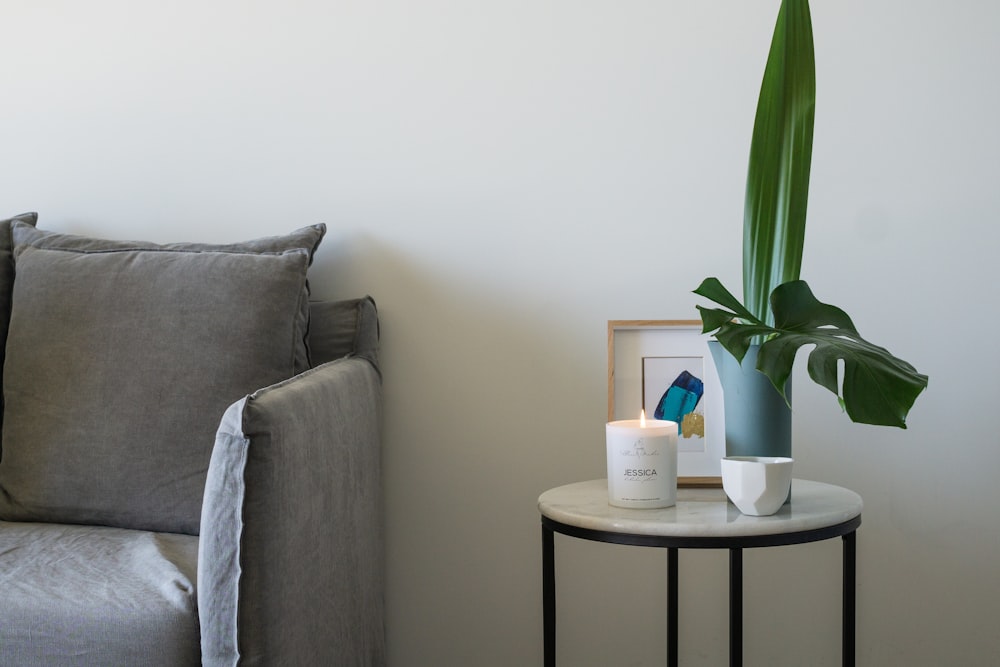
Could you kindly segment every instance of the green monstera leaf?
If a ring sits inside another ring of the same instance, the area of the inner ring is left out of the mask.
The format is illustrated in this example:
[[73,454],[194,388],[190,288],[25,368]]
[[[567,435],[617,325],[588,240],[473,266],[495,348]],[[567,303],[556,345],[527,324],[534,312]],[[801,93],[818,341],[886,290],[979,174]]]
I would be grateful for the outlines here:
[[[813,380],[835,394],[851,420],[860,423],[906,428],[905,419],[917,397],[928,385],[928,377],[917,372],[913,366],[861,337],[850,317],[840,308],[818,301],[805,281],[797,280],[781,284],[770,295],[770,304],[774,319],[773,326],[766,324],[747,310],[716,278],[707,278],[695,292],[724,308],[698,308],[702,316],[704,333],[714,332],[719,343],[741,362],[752,342],[763,339],[758,355],[757,370],[764,373],[783,397],[797,352],[803,345],[815,345],[808,358],[808,373]],[[843,377],[841,382],[839,369],[843,361]]]

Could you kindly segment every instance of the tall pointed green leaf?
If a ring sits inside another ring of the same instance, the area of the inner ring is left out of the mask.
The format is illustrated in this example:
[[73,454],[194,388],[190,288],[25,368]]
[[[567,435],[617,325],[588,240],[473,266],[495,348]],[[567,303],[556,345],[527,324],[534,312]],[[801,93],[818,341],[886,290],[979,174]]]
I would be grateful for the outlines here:
[[811,18],[807,0],[783,0],[779,12],[760,92],[750,152],[745,203],[743,275],[745,306],[761,320],[771,322],[768,297],[778,285],[799,278],[805,227],[812,147],[815,103],[815,66]]
[[806,283],[799,279],[802,257],[810,171],[815,103],[815,66],[811,20],[808,0],[782,0],[760,92],[749,159],[744,224],[743,305],[715,278],[707,278],[695,292],[722,307],[699,307],[705,334],[714,331],[717,341],[740,362],[752,344],[761,344],[756,366],[783,396],[797,352],[804,345],[814,346],[808,357],[808,373],[814,381],[838,396],[849,417],[855,422],[902,427],[917,396],[926,388],[929,379],[908,363],[893,356],[887,349],[871,344],[859,335],[850,317],[842,309],[817,301]]

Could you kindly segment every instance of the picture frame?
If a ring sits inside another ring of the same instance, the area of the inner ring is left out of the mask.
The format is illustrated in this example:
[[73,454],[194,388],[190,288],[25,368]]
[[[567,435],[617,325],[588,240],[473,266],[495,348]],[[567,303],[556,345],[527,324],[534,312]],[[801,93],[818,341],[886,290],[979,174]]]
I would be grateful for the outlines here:
[[721,488],[721,460],[725,455],[725,433],[721,384],[707,345],[709,337],[703,333],[701,320],[609,320],[608,325],[608,421],[637,418],[643,408],[648,419],[660,418],[679,422],[678,455],[678,487]]

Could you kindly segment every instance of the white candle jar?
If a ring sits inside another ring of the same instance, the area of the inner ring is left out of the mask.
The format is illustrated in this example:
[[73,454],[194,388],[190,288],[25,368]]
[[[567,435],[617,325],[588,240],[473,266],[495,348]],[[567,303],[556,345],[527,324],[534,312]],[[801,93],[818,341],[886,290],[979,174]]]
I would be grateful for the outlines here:
[[662,508],[676,505],[678,425],[674,422],[657,420],[621,420],[608,423],[606,427],[606,436],[609,503],[614,506],[633,508]]

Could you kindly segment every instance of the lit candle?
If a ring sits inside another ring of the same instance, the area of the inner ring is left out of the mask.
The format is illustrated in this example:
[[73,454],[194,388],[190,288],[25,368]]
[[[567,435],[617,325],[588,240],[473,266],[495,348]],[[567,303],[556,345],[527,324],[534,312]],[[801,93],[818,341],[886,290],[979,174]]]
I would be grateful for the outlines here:
[[676,502],[677,474],[677,423],[670,421],[646,420],[643,410],[640,414],[640,419],[612,421],[606,425],[606,436],[609,502],[613,506],[638,508],[660,508],[673,506]]

